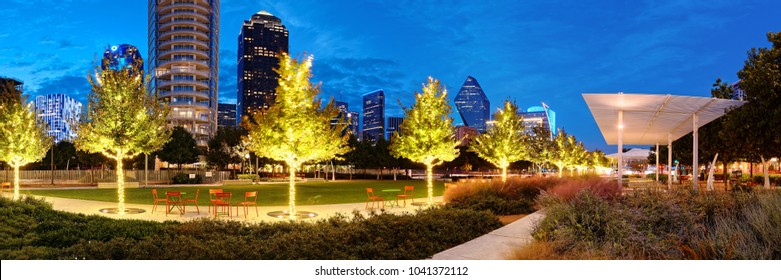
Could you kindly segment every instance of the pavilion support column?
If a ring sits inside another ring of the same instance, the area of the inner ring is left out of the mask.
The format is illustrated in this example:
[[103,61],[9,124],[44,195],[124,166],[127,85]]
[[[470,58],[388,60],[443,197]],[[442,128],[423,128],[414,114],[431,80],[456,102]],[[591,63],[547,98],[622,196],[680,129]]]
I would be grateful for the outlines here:
[[691,176],[693,181],[693,186],[695,191],[698,191],[698,177],[699,173],[698,166],[698,118],[696,113],[692,114],[693,126],[693,155],[692,172]]
[[623,110],[618,110],[618,144],[617,175],[617,180],[619,188],[622,188],[623,162],[623,143],[622,139],[623,133]]
[[672,182],[673,178],[672,173],[672,153],[673,147],[672,142],[672,138],[671,134],[668,133],[668,159],[667,172],[668,190],[671,190],[672,186]]
[[658,184],[659,178],[659,144],[657,141],[656,145],[656,149],[655,156],[656,154],[655,163],[656,167],[655,169],[656,177],[655,175],[655,180]]

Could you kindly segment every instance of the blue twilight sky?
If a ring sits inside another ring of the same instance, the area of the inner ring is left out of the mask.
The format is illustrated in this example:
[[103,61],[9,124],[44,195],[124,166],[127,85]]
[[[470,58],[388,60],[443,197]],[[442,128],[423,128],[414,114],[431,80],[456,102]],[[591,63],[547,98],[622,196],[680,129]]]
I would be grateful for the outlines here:
[[[613,151],[614,147],[607,146],[580,94],[586,92],[667,93],[708,97],[711,85],[717,77],[734,82],[750,48],[769,46],[765,36],[768,31],[781,31],[781,0],[739,1],[432,1],[416,0],[318,1],[314,0],[270,1],[221,0],[220,102],[235,102],[237,37],[242,21],[262,9],[282,18],[290,33],[290,51],[294,56],[306,52],[314,55],[314,80],[323,82],[323,96],[346,100],[354,111],[361,111],[361,95],[375,89],[384,89],[386,93],[386,116],[402,116],[399,102],[409,107],[414,99],[413,95],[429,75],[444,81],[451,101],[468,75],[476,77],[496,109],[504,99],[510,98],[525,108],[544,102],[557,112],[558,125],[582,140],[587,147]],[[65,92],[85,102],[89,87],[85,77],[107,46],[124,43],[136,45],[147,59],[147,1],[61,0],[4,0],[0,21],[0,75],[24,80],[27,93],[32,95]],[[460,117],[454,112],[455,123],[462,123]]]

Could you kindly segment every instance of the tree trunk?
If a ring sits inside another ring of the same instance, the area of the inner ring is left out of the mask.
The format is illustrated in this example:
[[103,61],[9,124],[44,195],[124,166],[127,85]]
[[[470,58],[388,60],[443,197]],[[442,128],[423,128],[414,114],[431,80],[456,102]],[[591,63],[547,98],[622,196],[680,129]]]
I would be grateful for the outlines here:
[[723,171],[723,179],[725,191],[727,191],[728,186],[729,182],[728,177],[728,173],[727,166],[729,163],[726,158],[723,157],[722,159]]
[[295,199],[296,195],[295,182],[295,175],[296,169],[293,167],[289,167],[289,216],[291,220],[295,220],[296,216]]
[[770,183],[769,179],[768,166],[769,160],[767,161],[766,162],[763,156],[761,156],[760,159],[762,160],[764,176],[764,188],[766,189],[770,189]]
[[20,187],[20,179],[19,181],[20,173],[19,171],[20,165],[15,164],[14,166],[13,164],[13,171],[14,175],[13,184],[14,189],[13,192],[13,200],[19,200],[20,198],[20,191],[19,193]]
[[426,165],[427,177],[428,198],[428,203],[429,207],[433,206],[433,167],[430,163]]
[[124,200],[125,196],[124,191],[124,186],[125,180],[124,182],[123,160],[122,156],[118,154],[116,158],[117,162],[116,167],[117,185],[118,203],[118,215],[125,215],[125,205]]
[[502,182],[505,183],[507,179],[507,166],[501,166],[502,174],[501,179],[502,177]]

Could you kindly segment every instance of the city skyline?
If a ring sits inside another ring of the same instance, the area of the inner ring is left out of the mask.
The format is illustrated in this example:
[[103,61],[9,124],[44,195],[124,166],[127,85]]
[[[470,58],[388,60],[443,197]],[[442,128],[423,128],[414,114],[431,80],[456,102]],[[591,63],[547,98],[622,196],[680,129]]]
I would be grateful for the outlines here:
[[[370,1],[359,3],[300,1],[293,3],[281,1],[254,2],[222,0],[220,38],[225,42],[234,42],[243,21],[257,11],[266,10],[282,19],[290,32],[290,52],[295,57],[305,52],[314,54],[313,82],[323,81],[322,97],[346,101],[356,109],[363,94],[377,88],[385,88],[387,115],[401,115],[401,106],[411,106],[412,95],[430,75],[441,80],[448,87],[450,103],[466,75],[478,76],[491,104],[501,104],[504,99],[515,100],[522,109],[544,102],[559,112],[558,126],[575,135],[590,148],[608,149],[580,94],[586,92],[628,92],[708,96],[711,84],[719,77],[730,83],[737,81],[736,72],[742,68],[748,50],[753,47],[767,47],[766,32],[780,30],[781,26],[773,12],[781,7],[777,1],[757,1],[750,3],[702,3],[695,1],[644,2],[621,4],[606,2],[558,5],[544,1],[519,4],[509,1],[486,3],[457,2],[446,5],[436,5],[431,2],[398,2]],[[65,92],[83,103],[90,89],[85,77],[107,46],[127,43],[138,47],[141,53],[147,53],[147,1],[131,1],[122,5],[122,13],[104,13],[121,7],[114,1],[12,1],[7,16],[0,20],[0,75],[16,78],[25,83],[26,94],[37,95]],[[236,45],[228,43],[220,45],[220,102],[235,103],[236,87]],[[455,124],[461,121],[453,105]]]

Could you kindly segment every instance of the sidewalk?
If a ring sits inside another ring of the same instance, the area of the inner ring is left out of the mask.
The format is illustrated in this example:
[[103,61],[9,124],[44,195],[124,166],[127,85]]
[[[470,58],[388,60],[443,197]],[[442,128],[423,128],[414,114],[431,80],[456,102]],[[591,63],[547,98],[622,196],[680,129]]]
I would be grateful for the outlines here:
[[515,250],[529,244],[532,240],[532,231],[534,224],[544,218],[544,212],[540,210],[505,226],[463,244],[435,254],[431,259],[438,260],[505,260],[509,258]]
[[[126,219],[136,219],[162,222],[167,221],[178,221],[183,222],[202,218],[206,219],[213,218],[208,209],[208,205],[199,205],[200,214],[198,214],[194,205],[190,204],[186,206],[184,215],[180,215],[176,209],[166,216],[165,211],[166,206],[164,203],[158,204],[157,209],[152,213],[152,205],[138,204],[126,204],[126,208],[139,208],[145,210],[145,213],[120,215],[103,213],[98,210],[105,208],[116,208],[118,203],[53,197],[37,196],[52,204],[53,209],[75,213],[81,213],[87,215],[96,215],[113,218]],[[309,219],[305,221],[314,221],[334,216],[339,213],[349,216],[356,210],[365,215],[369,214],[373,210],[365,210],[365,203],[350,203],[348,204],[316,205],[305,205],[297,206],[297,211],[308,211],[318,213],[317,217]],[[256,215],[254,207],[249,207],[249,213],[246,219],[243,214],[243,208],[239,208],[239,216],[236,215],[237,206],[232,207],[233,217],[221,216],[217,219],[225,220],[255,222],[276,222],[288,220],[268,216],[267,213],[274,211],[288,210],[288,206],[264,206],[260,205]],[[418,208],[409,205],[405,207],[384,207],[386,213],[414,213]],[[434,197],[435,202],[441,201],[443,197]],[[375,207],[374,211],[382,211]]]

